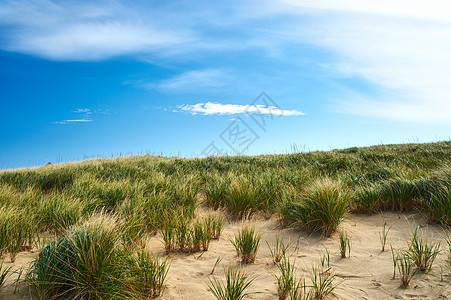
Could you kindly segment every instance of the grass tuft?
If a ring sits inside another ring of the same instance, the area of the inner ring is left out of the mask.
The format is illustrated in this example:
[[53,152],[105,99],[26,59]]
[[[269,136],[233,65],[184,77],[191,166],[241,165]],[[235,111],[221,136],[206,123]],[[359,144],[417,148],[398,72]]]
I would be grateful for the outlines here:
[[384,252],[385,250],[386,243],[388,234],[392,226],[390,226],[387,230],[386,225],[386,223],[384,223],[383,227],[382,232],[379,233],[379,236],[381,244],[381,251]]
[[252,284],[256,277],[248,277],[242,269],[234,269],[229,267],[224,269],[225,277],[225,282],[219,279],[214,276],[208,278],[209,281],[208,286],[216,299],[221,300],[241,300],[245,298],[245,297],[255,293],[248,292],[248,290]]
[[430,243],[426,240],[419,236],[418,229],[417,227],[411,239],[408,243],[408,251],[406,252],[415,264],[417,268],[420,272],[428,272],[432,267],[434,261],[437,256],[440,252],[440,243]]
[[256,255],[260,244],[261,235],[255,231],[255,227],[252,227],[248,225],[244,225],[240,231],[236,234],[234,239],[229,239],[235,248],[243,263],[247,264],[255,262]]
[[4,285],[6,281],[6,280],[11,274],[11,266],[5,268],[4,265],[4,260],[1,260],[0,263],[0,290]]
[[167,258],[163,260],[151,253],[145,250],[141,250],[135,256],[131,256],[128,261],[129,265],[130,275],[132,279],[132,284],[134,295],[141,299],[155,298],[161,295],[162,290],[165,283],[170,265]]
[[278,294],[279,300],[284,300],[288,298],[292,290],[296,287],[297,282],[295,274],[295,262],[291,263],[288,257],[283,257],[281,261],[279,261],[276,265],[280,271],[280,275],[274,275],[277,281]]
[[413,277],[416,273],[415,265],[409,253],[405,251],[402,250],[392,257],[397,261],[393,264],[398,266],[398,270],[400,274],[401,283],[400,287],[403,288],[407,288],[409,284]]
[[310,232],[320,232],[329,237],[337,228],[342,221],[345,214],[348,211],[350,195],[345,191],[341,185],[328,179],[323,179],[312,185],[304,194],[300,201],[293,203],[293,207],[289,211],[289,215],[284,217],[289,219],[294,225],[302,228]]
[[339,245],[340,253],[342,258],[346,258],[346,252],[348,252],[348,257],[350,257],[351,247],[351,243],[349,238],[346,232],[342,231],[340,231],[339,234]]
[[285,244],[283,238],[280,238],[277,234],[276,239],[276,241],[273,248],[271,248],[271,247],[267,241],[266,242],[270,251],[270,253],[273,263],[276,264],[280,262],[286,255],[288,249],[291,245],[291,242],[286,245]]
[[335,275],[333,275],[327,270],[313,266],[312,269],[312,273],[311,277],[312,283],[312,294],[314,299],[322,299],[326,298],[330,294],[331,294],[336,287],[336,284],[334,283]]
[[114,294],[118,299],[130,297],[130,290],[124,286],[123,278],[126,278],[126,270],[124,266],[124,260],[127,252],[120,247],[120,234],[117,230],[113,219],[103,216],[97,219],[93,219],[72,230],[59,239],[49,244],[34,261],[31,269],[26,279],[36,291],[40,299],[50,299],[63,296],[84,299],[111,298]]

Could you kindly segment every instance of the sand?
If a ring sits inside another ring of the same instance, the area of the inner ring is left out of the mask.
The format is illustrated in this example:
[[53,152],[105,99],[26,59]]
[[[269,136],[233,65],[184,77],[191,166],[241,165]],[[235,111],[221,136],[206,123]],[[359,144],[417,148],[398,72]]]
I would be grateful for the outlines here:
[[[287,242],[292,240],[292,245],[289,250],[289,257],[296,260],[297,272],[298,277],[307,278],[311,272],[312,264],[318,264],[321,255],[326,247],[330,252],[331,269],[336,278],[337,287],[329,299],[447,299],[451,294],[451,279],[445,266],[447,255],[447,245],[444,239],[446,233],[440,226],[427,224],[426,218],[418,213],[399,214],[388,212],[383,214],[363,215],[348,214],[340,227],[347,232],[352,241],[350,258],[341,258],[338,247],[338,238],[336,234],[329,238],[318,235],[309,236],[305,233],[289,229],[282,229],[276,216],[269,219],[258,216],[247,222],[253,223],[262,235],[261,245],[254,264],[242,266],[247,274],[257,276],[250,290],[262,293],[251,295],[246,299],[278,299],[276,281],[273,274],[278,274],[277,267],[273,265],[266,241],[272,246],[278,234]],[[243,222],[226,221],[223,232],[219,240],[213,240],[208,251],[191,254],[171,254],[169,258],[172,262],[167,282],[161,299],[215,299],[207,287],[208,277],[218,257],[223,258],[213,275],[223,278],[223,267],[231,265],[238,268],[241,264],[229,239],[241,228]],[[440,241],[442,251],[438,256],[429,274],[415,276],[407,289],[400,288],[399,276],[392,281],[393,272],[392,255],[390,251],[390,244],[395,249],[403,248],[417,226],[422,226],[421,230],[430,241]],[[29,299],[26,285],[22,287],[19,293],[14,294],[13,275],[0,294],[0,299]],[[16,269],[28,265],[37,253],[21,252],[12,266]],[[387,238],[387,250],[382,253],[379,235],[384,223],[392,227]],[[148,246],[154,252],[163,254],[163,244],[160,236],[156,235],[150,239]],[[203,208],[196,213],[200,216],[210,212]]]

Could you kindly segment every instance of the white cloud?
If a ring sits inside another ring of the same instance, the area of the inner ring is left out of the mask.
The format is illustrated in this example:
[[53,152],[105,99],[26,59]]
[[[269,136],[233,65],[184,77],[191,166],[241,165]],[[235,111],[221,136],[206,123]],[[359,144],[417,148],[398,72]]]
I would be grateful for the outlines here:
[[88,119],[67,119],[69,120],[65,120],[52,122],[52,124],[59,125],[65,125],[69,123],[82,123],[91,122],[94,120]]
[[[148,5],[141,3],[100,0],[81,5],[74,1],[54,2],[46,0],[2,1],[0,5],[0,49],[34,55],[54,60],[101,60],[123,55],[131,55],[153,63],[163,61],[172,67],[174,61],[202,62],[212,54],[228,54],[239,55],[242,51],[252,49],[262,62],[268,62],[269,75],[273,66],[290,64],[295,74],[299,65],[306,61],[315,66],[323,66],[322,74],[327,80],[346,77],[362,79],[377,89],[378,96],[366,91],[359,92],[351,83],[352,93],[334,98],[339,112],[405,121],[451,121],[451,61],[448,56],[451,51],[451,26],[450,5],[448,0],[374,0],[293,0],[231,1],[226,5],[215,2],[196,5],[178,1],[170,4]],[[242,66],[231,65],[232,73],[219,68],[190,71],[159,82],[139,84],[144,87],[169,91],[194,91],[199,88],[213,88],[243,85],[245,75],[238,69],[249,67],[243,59]],[[314,45],[313,52],[303,52],[305,45]],[[252,79],[259,84],[258,79],[267,75]]]
[[145,19],[145,15],[130,11],[125,7],[114,1],[101,2],[83,5],[69,1],[59,4],[44,0],[38,1],[29,1],[24,0],[8,2],[0,7],[0,26],[11,27],[15,30],[4,30],[2,35],[6,38],[1,48],[10,51],[14,51],[38,56],[54,60],[84,61],[105,59],[122,55],[138,54],[144,51],[150,52],[189,40],[187,33],[182,30],[175,31],[165,28]]
[[157,83],[139,84],[143,87],[148,88],[154,89],[153,88],[165,90],[176,91],[181,90],[185,91],[192,90],[197,90],[200,88],[216,88],[225,86],[230,83],[230,79],[229,75],[226,71],[219,69],[205,69],[203,70],[199,70],[189,71],[185,72],[173,77],[166,80],[161,81]]
[[211,102],[205,103],[199,103],[192,105],[179,105],[178,108],[185,112],[189,112],[194,115],[198,114],[209,115],[222,115],[226,114],[230,115],[235,114],[242,114],[249,113],[262,114],[282,116],[294,116],[305,115],[305,113],[295,110],[284,110],[273,106],[255,105],[248,105],[226,104],[215,103]]
[[330,10],[335,10],[347,12],[351,12],[384,15],[417,19],[450,22],[449,5],[449,0],[436,0],[432,3],[428,0],[377,0],[379,1],[345,0],[338,1],[332,0],[304,0],[300,1],[296,0],[282,0],[282,2],[299,7],[315,9]]
[[57,125],[63,125],[71,123],[81,123],[92,122],[94,121],[94,117],[99,114],[108,114],[108,112],[102,109],[77,108],[76,110],[72,111],[71,112],[77,116],[73,119],[69,119],[57,121],[52,122],[52,124]]
[[326,0],[316,1],[285,1],[294,6],[293,12],[301,13],[305,10],[314,17],[306,24],[297,24],[281,28],[278,32],[279,36],[291,42],[309,43],[329,51],[336,57],[325,67],[335,72],[335,76],[364,79],[379,89],[377,97],[365,92],[356,95],[357,88],[353,93],[347,95],[348,99],[334,99],[338,104],[337,110],[347,113],[403,121],[430,121],[451,122],[451,61],[448,56],[451,51],[451,19],[449,13],[449,4],[439,0],[433,5],[427,1],[365,1],[347,0],[338,2]]
[[149,28],[144,28],[135,24],[129,24],[121,22],[111,22],[109,23],[86,23],[70,25],[55,30],[51,30],[42,35],[32,36],[17,41],[10,46],[11,50],[38,55],[57,60],[98,60],[126,54],[135,54],[147,49],[155,47],[160,47],[177,42],[177,39],[169,33],[160,32]]
[[94,120],[86,119],[75,119],[71,120],[66,120],[64,121],[70,123],[73,122],[91,122]]
[[92,112],[91,110],[86,108],[87,109],[81,109],[79,108],[77,109],[73,112],[78,113],[82,113],[91,114]]

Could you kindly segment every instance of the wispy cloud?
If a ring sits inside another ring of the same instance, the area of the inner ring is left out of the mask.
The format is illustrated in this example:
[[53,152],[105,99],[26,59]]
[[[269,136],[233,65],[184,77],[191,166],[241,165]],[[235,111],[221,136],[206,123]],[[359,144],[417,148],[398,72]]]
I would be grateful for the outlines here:
[[295,110],[286,110],[278,108],[273,106],[255,105],[248,105],[226,104],[209,102],[205,103],[199,103],[192,105],[181,105],[177,106],[181,111],[188,112],[194,115],[198,114],[209,115],[219,115],[250,114],[261,114],[283,116],[293,116],[306,115],[303,112]]
[[221,69],[204,69],[202,70],[196,70],[184,72],[178,75],[171,78],[154,83],[146,83],[144,84],[140,83],[139,85],[145,88],[153,89],[157,89],[169,91],[184,91],[197,90],[200,88],[216,88],[225,86],[229,84],[230,80],[228,72]]
[[280,1],[294,6],[315,9],[362,13],[385,15],[407,18],[450,22],[449,13],[445,8],[450,3],[446,0],[435,0],[434,4],[432,7],[429,0],[395,0],[397,1],[389,0],[370,1],[354,0],[343,0],[338,2],[333,0],[306,0],[302,1],[290,0],[284,0]]
[[[328,80],[346,77],[362,80],[378,90],[378,95],[355,89],[350,94],[329,99],[341,113],[405,121],[451,121],[451,61],[448,56],[451,51],[451,21],[449,17],[448,0],[436,0],[432,6],[429,0],[383,0],[377,1],[345,0],[295,0],[229,1],[227,6],[214,2],[195,5],[177,1],[170,4],[150,5],[143,2],[129,2],[98,0],[82,5],[75,1],[54,2],[49,0],[15,0],[0,3],[0,49],[28,54],[55,60],[70,60],[89,61],[106,59],[126,55],[152,62],[160,60],[207,64],[215,59],[215,67],[201,70],[187,71],[168,79],[157,82],[136,83],[143,87],[168,91],[193,91],[198,88],[213,88],[243,85],[242,80],[229,78],[245,78],[249,67],[246,61],[240,61],[240,69],[231,76],[221,68],[221,57],[236,57],[250,49],[263,63],[268,62],[268,72],[253,80],[266,76],[267,83],[274,74],[271,63],[290,65],[294,74],[306,60]],[[325,58],[301,52],[306,45],[314,47],[316,53],[324,53]]]
[[84,109],[77,108],[74,112],[73,110],[74,113],[86,114],[88,115],[94,113],[91,110],[91,109],[84,108]]
[[64,125],[70,123],[82,123],[91,122],[94,120],[88,119],[67,119],[69,120],[65,120],[52,122],[52,124],[59,125]]
[[95,109],[95,110],[87,108],[78,108],[71,112],[77,115],[78,118],[62,120],[58,121],[52,122],[52,124],[57,125],[64,125],[72,123],[82,123],[93,122],[94,120],[94,115],[99,114],[108,114],[108,112],[104,110],[100,109]]
[[451,122],[451,89],[451,62],[448,58],[451,51],[451,40],[446,37],[451,36],[451,20],[446,9],[448,3],[440,0],[432,8],[429,1],[420,0],[412,2],[403,0],[397,1],[364,1],[346,0],[339,3],[329,0],[316,1],[283,1],[292,6],[293,13],[306,14],[306,9],[312,16],[308,25],[295,23],[280,29],[278,34],[291,42],[295,41],[312,44],[329,51],[335,55],[334,59],[329,61],[327,67],[339,76],[363,79],[380,90],[377,96],[365,92],[359,93],[355,90],[343,99],[336,99],[338,112],[402,121],[440,121]]
[[38,1],[19,0],[5,3],[0,8],[0,27],[15,29],[13,30],[2,30],[2,35],[5,39],[2,43],[2,49],[34,55],[54,60],[67,60],[78,61],[100,60],[122,55],[137,54],[144,51],[149,52],[189,40],[189,34],[180,29],[175,31],[150,21],[137,11],[133,11],[115,1],[99,1],[84,5],[71,1],[66,1],[58,4],[51,1],[42,0]]

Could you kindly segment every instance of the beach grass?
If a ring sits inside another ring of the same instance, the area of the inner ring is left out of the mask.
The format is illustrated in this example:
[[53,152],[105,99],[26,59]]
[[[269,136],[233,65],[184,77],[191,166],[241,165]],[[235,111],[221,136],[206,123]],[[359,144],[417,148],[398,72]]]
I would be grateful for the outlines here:
[[254,293],[248,291],[256,277],[249,277],[245,272],[245,271],[239,268],[232,268],[230,266],[224,269],[225,276],[225,280],[221,280],[214,276],[208,277],[209,282],[208,285],[209,288],[217,300],[241,300],[245,298],[245,297]]
[[[162,241],[161,248],[167,253],[208,251],[210,242],[220,238],[225,222],[232,222],[255,216],[269,218],[276,213],[282,225],[313,234],[318,233],[329,238],[339,228],[348,212],[370,214],[386,211],[404,212],[417,211],[425,214],[430,222],[448,228],[451,224],[451,141],[425,144],[384,145],[281,155],[194,158],[190,159],[160,157],[147,155],[113,159],[102,159],[25,169],[0,171],[0,254],[14,262],[20,252],[35,248],[42,250],[26,277],[30,286],[42,300],[66,295],[89,298],[102,297],[116,293],[118,298],[132,298],[136,290],[127,262],[132,257],[139,259],[138,253],[150,261],[157,259],[142,253],[148,239],[157,238]],[[416,232],[408,245],[409,261],[393,252],[394,268],[408,281],[413,269],[428,273],[439,251],[439,245],[426,241]],[[253,262],[258,249],[261,237],[252,227],[243,227],[232,241],[243,262]],[[278,241],[270,250],[273,262],[280,263],[288,246]],[[202,219],[195,211],[204,205],[219,211]],[[385,227],[381,233],[381,246],[384,251],[389,229]],[[319,278],[317,273],[316,281],[319,287],[328,283],[329,278]],[[94,216],[100,216],[101,221],[94,221]],[[124,277],[130,280],[117,280]]]
[[234,238],[230,240],[242,262],[246,264],[252,263],[254,262],[260,245],[261,235],[260,233],[256,232],[255,227],[248,225],[244,225],[238,233],[236,233]]

